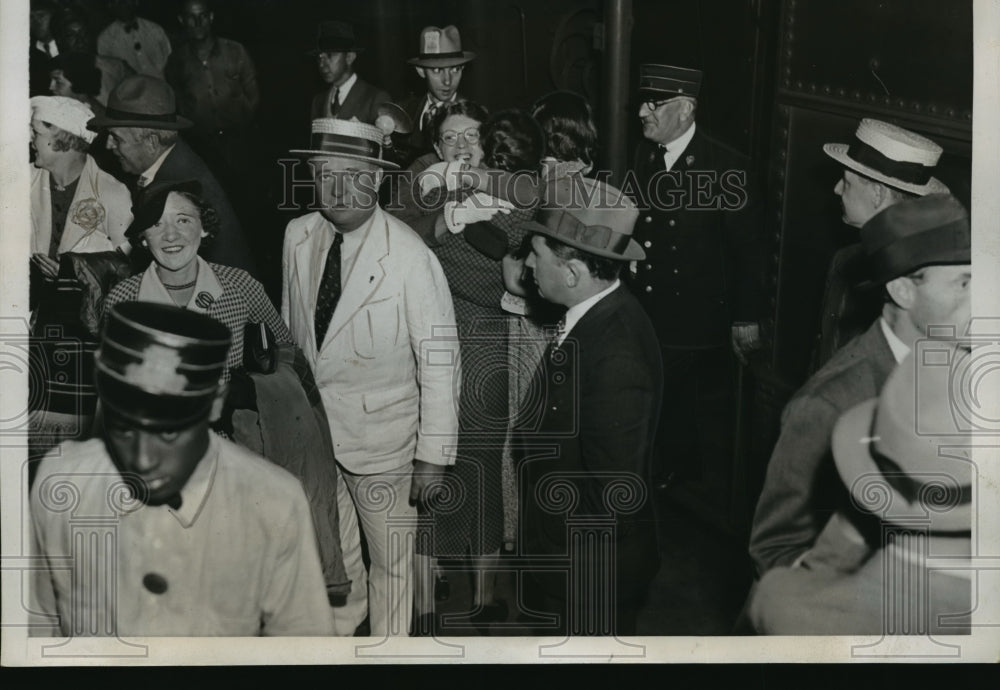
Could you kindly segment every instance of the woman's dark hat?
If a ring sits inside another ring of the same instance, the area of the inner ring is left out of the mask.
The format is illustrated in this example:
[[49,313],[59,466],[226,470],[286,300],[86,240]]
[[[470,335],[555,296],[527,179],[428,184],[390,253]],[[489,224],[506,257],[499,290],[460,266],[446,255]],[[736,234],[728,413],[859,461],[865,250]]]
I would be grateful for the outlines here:
[[168,195],[172,192],[184,192],[198,196],[203,192],[199,180],[184,180],[182,181],[165,181],[155,182],[140,190],[137,194],[132,208],[133,220],[125,233],[125,237],[133,241],[137,241],[143,231],[151,227],[161,218]]
[[95,360],[96,369],[95,382],[102,405],[138,427],[150,429],[183,429],[207,418],[218,391],[231,343],[231,334],[227,327],[212,317],[171,305],[143,302],[123,302],[110,309]]
[[340,21],[324,21],[319,24],[317,33],[316,46],[307,53],[314,56],[324,53],[335,52],[360,52],[365,48],[355,35],[354,27],[348,23]]
[[88,124],[89,128],[94,129],[109,127],[142,127],[155,129],[178,130],[193,126],[191,121],[177,114],[175,93],[166,81],[147,75],[134,75],[124,79],[110,94],[105,113],[91,120]]
[[899,202],[878,213],[863,226],[860,232],[861,241],[869,263],[871,279],[862,286],[881,285],[929,265],[971,264],[971,232],[968,212],[956,198],[949,194],[930,194],[925,196]]

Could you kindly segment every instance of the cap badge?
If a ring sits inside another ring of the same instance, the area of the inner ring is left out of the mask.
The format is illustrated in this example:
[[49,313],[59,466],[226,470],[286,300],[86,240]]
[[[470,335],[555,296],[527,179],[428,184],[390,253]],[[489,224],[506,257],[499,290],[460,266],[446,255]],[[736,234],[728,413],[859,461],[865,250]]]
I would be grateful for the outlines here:
[[138,386],[152,393],[162,393],[175,394],[184,392],[189,380],[177,371],[182,361],[180,353],[173,349],[157,344],[151,344],[143,351],[143,362],[130,364],[125,367],[125,375],[128,380]]

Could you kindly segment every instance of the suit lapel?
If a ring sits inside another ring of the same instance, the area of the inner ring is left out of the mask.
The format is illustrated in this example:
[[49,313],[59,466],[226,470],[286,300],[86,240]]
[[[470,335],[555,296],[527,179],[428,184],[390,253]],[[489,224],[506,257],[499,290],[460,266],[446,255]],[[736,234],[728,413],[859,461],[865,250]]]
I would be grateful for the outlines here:
[[[368,235],[363,241],[352,266],[348,267],[350,272],[346,274],[340,298],[320,350],[328,346],[351,320],[364,306],[385,280],[386,272],[383,262],[389,255],[388,224],[387,217],[376,208],[368,231]],[[315,276],[321,276],[323,269],[321,265]],[[318,280],[312,281],[318,286]],[[315,294],[312,301],[315,304]],[[321,255],[325,258],[325,252]]]

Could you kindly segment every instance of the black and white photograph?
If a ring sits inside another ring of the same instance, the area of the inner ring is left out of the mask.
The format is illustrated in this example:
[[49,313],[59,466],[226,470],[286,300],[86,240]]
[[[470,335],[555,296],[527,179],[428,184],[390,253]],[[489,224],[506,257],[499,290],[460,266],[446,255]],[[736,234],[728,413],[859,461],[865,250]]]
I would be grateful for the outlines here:
[[2,664],[12,666],[857,661],[996,661],[1000,640],[1000,366],[1000,0],[5,0],[0,7],[0,509],[3,515]]

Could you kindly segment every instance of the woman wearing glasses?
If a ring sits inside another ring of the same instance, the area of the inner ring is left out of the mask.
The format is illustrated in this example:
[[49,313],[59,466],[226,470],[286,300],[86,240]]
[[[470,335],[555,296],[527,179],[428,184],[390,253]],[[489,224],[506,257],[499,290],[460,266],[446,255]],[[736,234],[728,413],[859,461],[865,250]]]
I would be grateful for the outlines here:
[[[449,497],[431,509],[435,536],[429,550],[435,557],[471,557],[473,564],[472,624],[481,625],[506,621],[509,612],[506,603],[496,600],[494,565],[503,541],[504,511],[502,460],[509,422],[508,353],[508,315],[500,305],[505,292],[501,263],[504,256],[520,245],[525,233],[517,226],[533,217],[537,206],[537,175],[544,142],[541,130],[528,114],[517,110],[502,111],[488,119],[480,105],[461,101],[441,108],[432,122],[435,152],[440,160],[426,167],[407,184],[412,190],[417,216],[410,221],[438,257],[449,283],[455,307],[463,366],[459,416],[460,430],[457,462],[446,481],[453,483]],[[430,596],[425,592],[417,596],[418,614],[429,613]],[[430,630],[430,621],[418,618],[417,633]],[[415,168],[427,159],[418,159]]]

